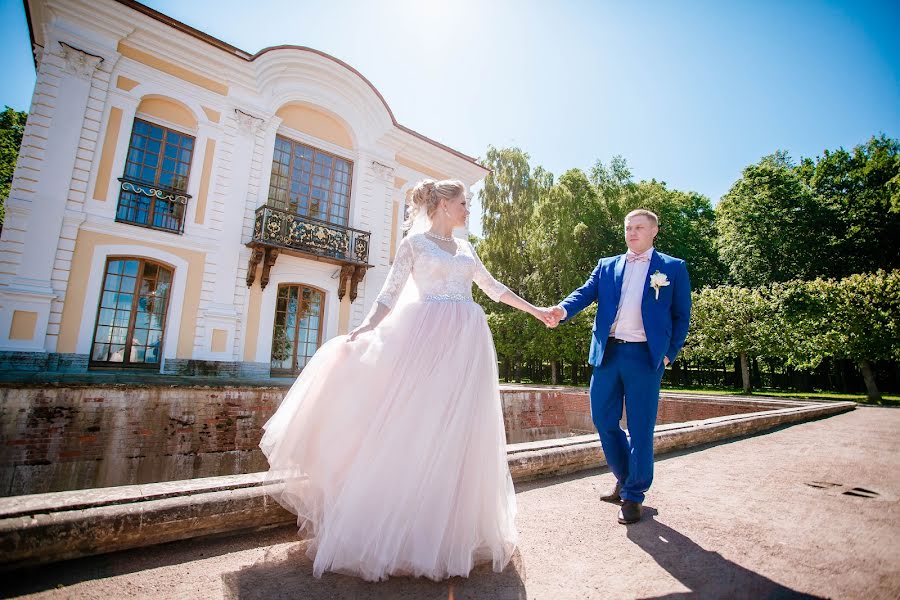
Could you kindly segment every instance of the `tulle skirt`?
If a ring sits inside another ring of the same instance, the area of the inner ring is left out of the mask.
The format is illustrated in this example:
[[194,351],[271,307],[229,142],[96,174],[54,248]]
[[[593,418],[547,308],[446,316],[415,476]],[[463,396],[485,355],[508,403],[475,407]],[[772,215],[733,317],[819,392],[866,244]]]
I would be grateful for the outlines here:
[[314,538],[309,551],[317,578],[326,570],[358,576],[373,581],[393,575],[422,576],[437,580],[453,576],[467,576],[475,563],[491,560],[495,571],[502,571],[512,556],[516,542],[514,489],[506,461],[505,438],[494,347],[482,307],[473,302],[431,302],[408,303],[395,308],[376,330],[361,335],[352,343],[341,335],[321,346],[266,425],[260,445],[270,464],[269,477],[285,480],[276,500],[298,516],[298,524]]

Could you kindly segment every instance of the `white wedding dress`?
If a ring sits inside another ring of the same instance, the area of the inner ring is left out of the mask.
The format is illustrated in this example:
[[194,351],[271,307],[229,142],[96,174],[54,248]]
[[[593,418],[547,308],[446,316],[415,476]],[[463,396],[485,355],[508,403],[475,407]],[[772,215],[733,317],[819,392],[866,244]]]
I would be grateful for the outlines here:
[[[502,571],[512,556],[516,542],[514,489],[506,461],[506,439],[499,392],[495,350],[483,309],[471,299],[473,279],[495,302],[507,290],[486,271],[470,243],[456,238],[457,254],[451,255],[422,233],[410,234],[400,244],[393,267],[376,301],[393,309],[375,330],[362,334],[353,343],[340,335],[320,347],[266,425],[260,445],[270,464],[269,477],[285,480],[283,491],[276,498],[314,538],[309,551],[317,578],[326,570],[349,574],[380,581],[391,575],[422,576],[437,580],[453,576],[467,576],[476,562],[491,560],[495,571]],[[413,288],[412,301],[396,303],[408,279]]]

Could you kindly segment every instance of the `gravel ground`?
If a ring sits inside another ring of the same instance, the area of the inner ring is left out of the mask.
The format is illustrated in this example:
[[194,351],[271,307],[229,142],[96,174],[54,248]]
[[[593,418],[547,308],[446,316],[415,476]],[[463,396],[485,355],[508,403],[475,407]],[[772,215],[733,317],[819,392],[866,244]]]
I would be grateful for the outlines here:
[[612,475],[604,470],[518,485],[520,548],[509,568],[498,574],[481,565],[468,577],[439,582],[396,578],[376,585],[333,573],[314,580],[304,541],[297,541],[293,527],[166,544],[3,574],[0,593],[4,597],[53,598],[126,598],[329,599],[334,598],[461,599],[719,598],[900,598],[900,409],[861,407],[856,411],[755,436],[660,457],[642,523],[626,527],[616,523],[616,506],[596,500],[612,483]]

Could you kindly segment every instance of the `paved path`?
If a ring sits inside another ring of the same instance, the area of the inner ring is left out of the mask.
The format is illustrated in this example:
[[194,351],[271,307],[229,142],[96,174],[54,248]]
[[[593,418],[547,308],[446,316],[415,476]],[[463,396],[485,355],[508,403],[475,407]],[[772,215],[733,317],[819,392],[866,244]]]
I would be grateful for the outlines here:
[[304,542],[295,541],[292,528],[212,539],[179,542],[0,575],[0,597],[30,594],[30,598],[227,598],[231,599],[308,598],[489,599],[690,598],[900,598],[900,409],[862,407],[850,413],[664,457],[657,464],[657,479],[647,503],[646,521],[626,528],[615,523],[616,507],[596,500],[613,480],[606,470],[518,485],[520,549],[509,569],[498,575],[481,566],[468,578],[439,583],[398,578],[376,585],[329,573],[319,581],[311,577]]

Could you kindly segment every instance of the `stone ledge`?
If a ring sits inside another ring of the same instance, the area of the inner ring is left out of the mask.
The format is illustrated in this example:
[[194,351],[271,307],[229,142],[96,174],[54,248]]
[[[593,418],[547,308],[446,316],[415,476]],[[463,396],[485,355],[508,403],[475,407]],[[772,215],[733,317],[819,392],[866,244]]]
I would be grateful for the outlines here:
[[[654,435],[654,451],[657,455],[723,440],[761,432],[783,425],[821,418],[853,410],[857,405],[853,402],[831,402],[827,403],[795,402],[796,406],[771,410],[718,417],[697,421],[657,426]],[[601,467],[607,465],[598,437],[594,434],[558,439],[508,445],[508,460],[513,479],[518,482],[570,473],[582,470]]]
[[[0,570],[5,571],[19,567],[145,546],[194,537],[291,523],[296,519],[268,495],[277,489],[278,482],[265,482],[263,473],[32,495],[0,499]],[[795,407],[661,426],[656,428],[654,446],[659,454],[765,431],[782,425],[826,417],[855,409],[854,402],[800,403]],[[600,467],[606,463],[595,434],[560,439],[507,445],[508,460],[513,479],[518,482]]]

